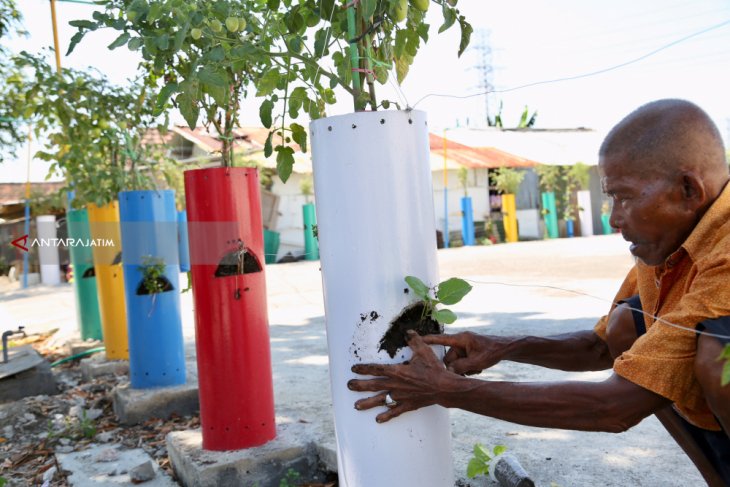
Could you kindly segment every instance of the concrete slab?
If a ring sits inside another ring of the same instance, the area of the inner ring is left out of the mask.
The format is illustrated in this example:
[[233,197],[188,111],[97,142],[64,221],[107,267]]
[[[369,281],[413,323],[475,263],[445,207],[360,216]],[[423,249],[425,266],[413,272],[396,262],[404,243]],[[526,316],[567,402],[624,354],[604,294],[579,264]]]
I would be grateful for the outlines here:
[[95,348],[98,348],[104,346],[103,342],[96,340],[91,339],[87,340],[73,339],[67,342],[66,346],[71,356],[79,354]]
[[0,362],[0,380],[12,376],[24,371],[29,370],[43,363],[44,359],[29,345],[8,348],[8,363]]
[[87,381],[100,376],[109,375],[128,375],[129,371],[129,365],[128,361],[116,360],[107,360],[105,354],[99,353],[89,358],[81,360],[80,367],[83,379]]
[[178,386],[144,389],[132,389],[129,383],[115,387],[112,392],[113,408],[121,424],[137,424],[152,418],[167,419],[173,414],[183,416],[193,414],[199,410],[198,382],[195,364],[187,363],[188,376],[186,384]]
[[96,487],[112,485],[116,487],[131,487],[135,485],[130,477],[129,472],[142,465],[150,462],[155,473],[154,478],[143,483],[147,487],[172,487],[178,485],[165,472],[161,470],[151,457],[141,449],[124,450],[117,445],[110,446],[92,444],[87,450],[63,454],[59,452],[56,456],[62,469],[72,473],[67,480],[70,486],[77,487]]
[[315,445],[310,435],[311,429],[299,423],[277,424],[277,438],[262,446],[243,450],[216,452],[202,449],[202,434],[200,430],[172,432],[167,435],[166,442],[170,461],[180,484],[186,487],[238,486],[245,487],[279,487],[290,469],[298,473],[301,480],[313,478],[320,469],[320,463]]
[[19,347],[11,349],[9,362],[0,368],[0,403],[14,401],[26,397],[44,394],[49,395],[58,394],[57,384],[49,365],[31,346]]

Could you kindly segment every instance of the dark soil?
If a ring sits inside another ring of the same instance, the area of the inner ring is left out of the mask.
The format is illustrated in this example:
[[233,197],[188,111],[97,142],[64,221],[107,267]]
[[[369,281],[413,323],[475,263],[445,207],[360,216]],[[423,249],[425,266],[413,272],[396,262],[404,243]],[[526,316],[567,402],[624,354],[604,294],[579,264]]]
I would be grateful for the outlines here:
[[[168,279],[164,276],[159,276],[161,277],[156,278],[157,287],[163,289],[159,292],[165,292],[172,291],[174,288]],[[141,281],[136,291],[136,295],[146,295],[151,294],[147,288],[144,284],[145,283]]]
[[262,268],[257,258],[245,247],[241,247],[234,251],[227,253],[220,262],[215,272],[215,277],[223,277],[239,275],[243,274],[261,272]]
[[422,319],[424,304],[420,301],[405,308],[398,317],[391,322],[391,326],[380,341],[379,351],[385,350],[391,358],[394,358],[398,351],[407,346],[406,337],[407,330],[413,330],[422,336],[443,333],[443,327],[436,321],[428,317]]

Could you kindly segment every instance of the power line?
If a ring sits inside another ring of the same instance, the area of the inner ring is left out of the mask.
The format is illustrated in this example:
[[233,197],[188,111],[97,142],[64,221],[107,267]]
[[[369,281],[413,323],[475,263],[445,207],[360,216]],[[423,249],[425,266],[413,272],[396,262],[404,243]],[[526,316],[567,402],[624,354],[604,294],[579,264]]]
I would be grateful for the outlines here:
[[577,75],[529,83],[510,88],[477,93],[469,95],[455,95],[431,93],[424,96],[416,102],[412,108],[414,108],[424,100],[430,97],[442,97],[458,99],[466,99],[478,96],[483,96],[489,93],[503,93],[515,91],[536,86],[580,79],[594,76],[625,67],[629,65],[637,63],[671,47],[703,34],[720,28],[730,24],[730,20],[726,20],[722,22],[693,33],[662,46],[648,53],[628,61],[602,69]]

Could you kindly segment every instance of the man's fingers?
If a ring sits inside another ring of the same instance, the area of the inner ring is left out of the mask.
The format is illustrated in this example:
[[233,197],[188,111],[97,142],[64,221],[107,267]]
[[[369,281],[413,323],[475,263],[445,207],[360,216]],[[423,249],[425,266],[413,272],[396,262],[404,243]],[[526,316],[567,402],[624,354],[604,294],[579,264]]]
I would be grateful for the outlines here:
[[388,376],[388,369],[394,366],[393,365],[375,364],[358,364],[351,367],[352,372],[362,375],[381,376]]
[[429,345],[445,345],[451,347],[455,346],[459,347],[463,346],[460,339],[456,335],[438,334],[428,335],[422,337],[423,342]]
[[355,404],[355,409],[360,410],[365,410],[380,406],[385,406],[385,402],[387,393],[382,393],[377,395],[356,401]]
[[471,375],[480,373],[481,369],[474,364],[473,361],[466,358],[460,358],[448,364],[448,368],[453,372],[460,375]]
[[466,357],[462,349],[457,347],[451,347],[446,353],[443,360],[446,365],[448,366],[455,361],[464,357]]
[[404,404],[399,404],[399,405],[380,414],[376,416],[376,422],[383,423],[401,415],[402,414],[411,410],[415,409]]
[[365,380],[353,379],[347,382],[347,386],[350,390],[364,392],[377,392],[381,391],[388,390],[387,383],[387,379],[377,379]]

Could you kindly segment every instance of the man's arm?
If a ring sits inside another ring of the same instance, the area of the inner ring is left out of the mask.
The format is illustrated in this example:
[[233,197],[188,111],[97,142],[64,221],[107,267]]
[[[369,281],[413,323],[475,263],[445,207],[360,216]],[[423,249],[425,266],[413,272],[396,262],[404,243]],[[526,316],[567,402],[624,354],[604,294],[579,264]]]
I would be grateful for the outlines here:
[[[669,400],[615,375],[600,383],[586,382],[524,383],[494,382],[468,378],[447,371],[422,338],[415,334],[409,334],[409,344],[415,353],[408,364],[389,365],[375,364],[353,366],[353,372],[378,377],[370,380],[352,380],[347,384],[351,390],[375,392],[387,390],[396,405],[376,417],[377,422],[387,421],[406,412],[435,404],[447,407],[454,407],[491,417],[526,425],[577,430],[620,432],[638,423],[643,418],[669,404]],[[384,405],[385,392],[355,402],[356,409],[368,409]]]
[[548,368],[570,371],[583,371],[604,370],[610,368],[613,362],[607,345],[593,330],[588,330],[547,337],[524,336],[520,337],[503,337],[480,335],[469,332],[452,335],[431,335],[423,337],[425,344],[438,344],[450,347],[444,358],[444,362],[450,370],[458,374],[471,374],[478,373],[502,360],[506,360],[542,366]]

